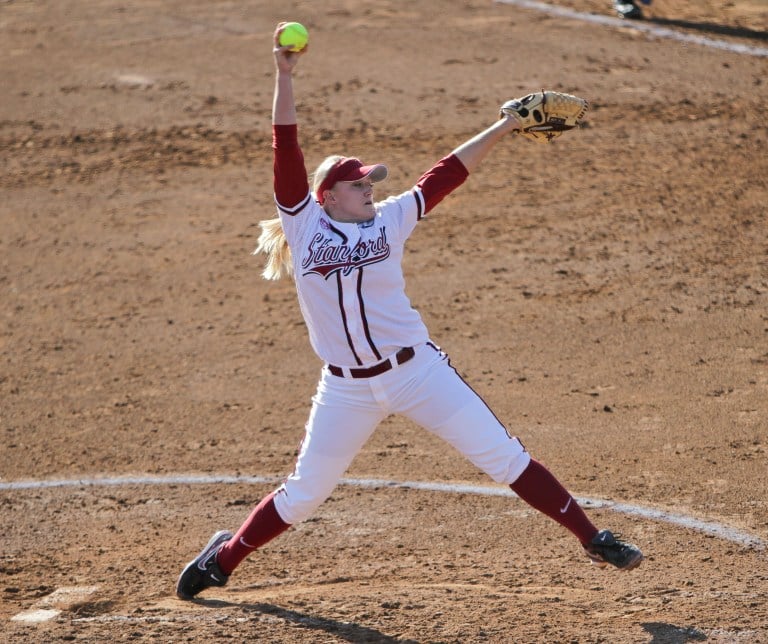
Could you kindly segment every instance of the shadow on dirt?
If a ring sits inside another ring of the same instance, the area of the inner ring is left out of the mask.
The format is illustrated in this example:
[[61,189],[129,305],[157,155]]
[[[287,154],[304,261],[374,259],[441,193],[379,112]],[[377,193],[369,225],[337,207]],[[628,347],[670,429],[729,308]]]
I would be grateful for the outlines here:
[[389,636],[376,629],[367,627],[353,622],[343,622],[284,608],[269,603],[245,603],[229,602],[221,600],[200,600],[194,600],[197,605],[213,608],[237,608],[247,613],[252,612],[262,614],[271,615],[290,623],[298,625],[306,629],[326,632],[333,635],[341,640],[363,644],[419,644],[418,641]]
[[649,644],[685,644],[689,642],[693,642],[704,641],[708,639],[707,635],[698,629],[690,627],[682,627],[660,622],[642,623],[643,629],[649,633],[652,637]]
[[645,22],[651,23],[661,26],[693,30],[701,32],[726,36],[740,38],[768,41],[768,32],[755,30],[748,28],[724,25],[706,22],[699,22],[686,20],[658,18],[647,18]]

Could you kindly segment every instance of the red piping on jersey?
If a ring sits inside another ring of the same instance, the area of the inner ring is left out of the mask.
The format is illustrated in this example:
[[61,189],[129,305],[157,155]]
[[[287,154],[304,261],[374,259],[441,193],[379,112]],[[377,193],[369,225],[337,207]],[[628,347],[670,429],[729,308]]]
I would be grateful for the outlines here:
[[358,268],[357,294],[364,331],[368,343],[375,355],[377,360],[381,360],[382,356],[376,347],[371,336],[367,318],[365,314],[365,307],[362,292],[363,268]]
[[421,220],[424,214],[424,198],[420,189],[414,189],[413,191],[414,197],[416,201],[417,207],[417,220]]
[[341,276],[341,271],[336,273],[336,277],[338,296],[339,307],[343,325],[348,344],[358,365],[362,365],[363,364],[356,352],[354,346],[348,327],[346,314],[343,303],[343,290]]
[[308,204],[311,198],[311,194],[309,192],[303,201],[302,201],[297,205],[291,208],[287,208],[285,207],[275,199],[276,204],[280,211],[290,216],[295,216],[299,212],[305,208]]
[[343,246],[348,244],[348,238],[344,233],[334,226],[329,222],[329,226],[330,230],[336,234],[341,237]]

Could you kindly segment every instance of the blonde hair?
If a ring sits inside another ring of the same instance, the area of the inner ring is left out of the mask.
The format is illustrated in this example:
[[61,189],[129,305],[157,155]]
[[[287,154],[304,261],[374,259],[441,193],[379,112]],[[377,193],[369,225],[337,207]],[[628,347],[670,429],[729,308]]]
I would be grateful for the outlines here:
[[278,280],[285,274],[293,274],[292,257],[279,217],[260,221],[259,225],[261,229],[257,247],[253,252],[254,256],[264,252],[267,256],[262,276],[268,280]]
[[[259,222],[261,230],[257,247],[253,252],[254,256],[263,253],[267,256],[262,276],[268,280],[279,280],[284,274],[293,275],[292,255],[280,221],[279,217]],[[312,185],[314,194],[334,164],[344,157],[340,155],[332,155],[325,158],[319,165],[313,174]]]
[[346,157],[339,155],[332,155],[325,158],[318,166],[313,174],[313,191],[318,199],[322,196],[316,194],[321,184],[335,164]]

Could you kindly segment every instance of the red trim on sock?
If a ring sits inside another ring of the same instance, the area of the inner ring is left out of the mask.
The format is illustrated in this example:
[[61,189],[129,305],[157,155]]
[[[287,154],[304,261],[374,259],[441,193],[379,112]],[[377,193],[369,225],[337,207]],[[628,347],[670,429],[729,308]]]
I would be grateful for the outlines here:
[[231,540],[222,546],[217,555],[217,562],[222,572],[228,576],[252,552],[276,537],[291,526],[281,519],[275,507],[274,500],[275,492],[272,492],[259,503]]
[[598,531],[572,496],[560,483],[548,469],[532,458],[530,464],[516,481],[509,486],[520,498],[533,507],[551,518],[573,533],[583,545],[589,543]]

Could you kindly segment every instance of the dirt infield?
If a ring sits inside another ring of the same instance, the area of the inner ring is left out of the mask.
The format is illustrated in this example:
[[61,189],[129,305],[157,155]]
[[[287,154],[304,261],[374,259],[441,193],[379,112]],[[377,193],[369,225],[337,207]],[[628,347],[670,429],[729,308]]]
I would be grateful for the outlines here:
[[[689,41],[498,2],[476,0],[265,2],[12,0],[0,3],[0,61],[4,93],[0,106],[0,287],[3,321],[0,331],[0,640],[11,642],[105,641],[412,642],[768,642],[768,154],[768,57],[737,50],[768,48],[768,9],[763,1],[655,0],[643,24],[689,36]],[[272,217],[270,112],[273,86],[272,29],[283,18],[307,24],[312,44],[296,78],[301,139],[309,167],[336,151],[390,164],[386,193],[404,191],[434,161],[492,119],[501,101],[544,87],[585,95],[592,103],[585,127],[547,146],[510,138],[416,231],[405,251],[408,291],[437,341],[510,429],[581,499],[596,522],[630,536],[648,555],[641,568],[626,574],[591,568],[573,537],[514,498],[494,495],[492,482],[449,448],[399,417],[385,421],[314,519],[293,528],[242,564],[226,588],[205,593],[201,602],[180,602],[172,592],[178,572],[216,529],[237,527],[264,493],[291,470],[321,365],[310,349],[291,281],[261,281],[261,260],[251,257],[260,219]],[[611,17],[609,0],[569,0],[557,6]],[[730,51],[691,39],[733,44]]]

